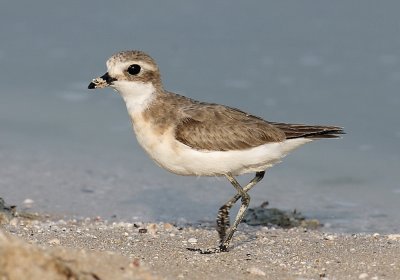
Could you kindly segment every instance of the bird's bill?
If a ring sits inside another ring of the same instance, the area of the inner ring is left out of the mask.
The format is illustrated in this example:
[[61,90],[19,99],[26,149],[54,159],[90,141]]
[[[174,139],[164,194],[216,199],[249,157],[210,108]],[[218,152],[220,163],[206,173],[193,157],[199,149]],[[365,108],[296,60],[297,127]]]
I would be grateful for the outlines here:
[[110,86],[116,79],[111,77],[108,73],[107,71],[103,76],[93,79],[91,83],[88,85],[88,89],[104,88]]

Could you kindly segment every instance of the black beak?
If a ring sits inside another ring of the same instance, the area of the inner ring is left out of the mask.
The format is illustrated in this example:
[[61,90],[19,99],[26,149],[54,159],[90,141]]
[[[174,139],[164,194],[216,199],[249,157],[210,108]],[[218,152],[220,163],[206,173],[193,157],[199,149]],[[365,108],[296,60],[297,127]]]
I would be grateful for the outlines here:
[[88,89],[95,89],[96,87],[95,83],[91,82],[88,86]]
[[116,79],[111,77],[108,73],[107,71],[103,76],[100,77],[95,79],[88,85],[88,89],[102,88],[107,86],[111,85],[113,81],[116,81]]

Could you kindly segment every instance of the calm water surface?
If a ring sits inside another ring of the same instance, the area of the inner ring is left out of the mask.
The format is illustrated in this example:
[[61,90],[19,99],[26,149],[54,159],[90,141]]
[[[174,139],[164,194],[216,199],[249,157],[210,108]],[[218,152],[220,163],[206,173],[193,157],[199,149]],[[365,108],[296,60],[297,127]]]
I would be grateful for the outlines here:
[[[297,209],[310,217],[319,219],[334,231],[359,232],[391,232],[400,230],[400,49],[400,2],[354,1],[350,2],[284,1],[255,1],[251,3],[240,1],[126,1],[112,4],[108,1],[97,1],[93,4],[76,1],[59,2],[49,1],[9,1],[0,8],[0,196],[10,203],[23,207],[22,203],[27,197],[34,200],[33,209],[44,212],[83,216],[100,215],[107,219],[114,215],[122,219],[185,221],[214,220],[217,210],[235,191],[224,178],[180,177],[160,169],[144,154],[133,136],[125,107],[119,96],[109,89],[90,93],[86,88],[91,79],[105,72],[105,61],[113,52],[129,49],[141,49],[151,54],[159,64],[166,88],[200,100],[231,105],[273,121],[343,125],[348,134],[341,140],[321,141],[302,147],[268,172],[266,178],[251,192],[253,207],[268,199],[271,206],[286,209]],[[243,175],[242,182],[251,178]]]

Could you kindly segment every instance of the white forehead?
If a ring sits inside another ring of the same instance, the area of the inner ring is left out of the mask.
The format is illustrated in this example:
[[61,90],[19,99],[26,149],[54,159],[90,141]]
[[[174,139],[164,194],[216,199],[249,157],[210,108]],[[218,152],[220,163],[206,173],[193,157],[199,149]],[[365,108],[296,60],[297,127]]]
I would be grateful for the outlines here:
[[144,70],[155,71],[157,70],[157,67],[145,61],[141,60],[134,60],[136,59],[122,61],[113,57],[109,58],[106,63],[107,67],[107,70],[110,76],[115,76],[122,75],[125,70],[131,65],[133,64],[137,64],[141,66]]

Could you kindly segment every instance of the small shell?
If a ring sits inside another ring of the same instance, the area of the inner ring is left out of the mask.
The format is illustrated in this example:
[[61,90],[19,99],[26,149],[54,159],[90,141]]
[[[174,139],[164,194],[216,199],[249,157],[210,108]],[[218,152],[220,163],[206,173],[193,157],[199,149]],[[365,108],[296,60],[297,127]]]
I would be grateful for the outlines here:
[[107,82],[103,79],[100,77],[94,79],[93,78],[92,83],[94,83],[96,88],[104,88],[108,86]]

